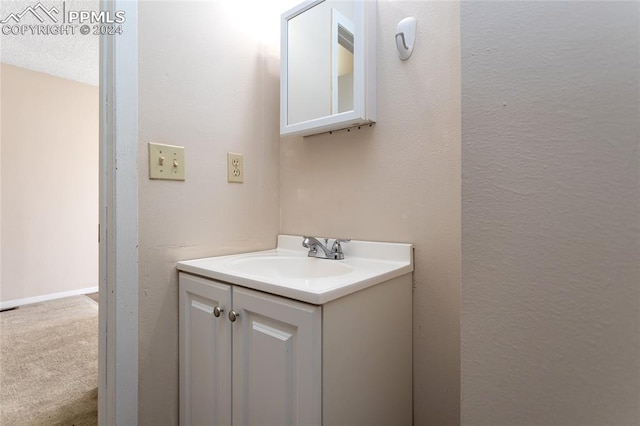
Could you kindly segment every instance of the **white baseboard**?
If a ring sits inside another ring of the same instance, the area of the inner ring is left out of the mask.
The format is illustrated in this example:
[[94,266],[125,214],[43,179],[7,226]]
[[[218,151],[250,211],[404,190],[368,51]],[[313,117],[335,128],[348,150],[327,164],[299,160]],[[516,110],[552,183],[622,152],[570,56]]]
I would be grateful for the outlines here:
[[3,310],[25,305],[57,299],[76,295],[80,295],[93,293],[98,292],[99,287],[91,287],[63,292],[49,294],[33,297],[14,300],[2,302],[0,302],[0,310]]

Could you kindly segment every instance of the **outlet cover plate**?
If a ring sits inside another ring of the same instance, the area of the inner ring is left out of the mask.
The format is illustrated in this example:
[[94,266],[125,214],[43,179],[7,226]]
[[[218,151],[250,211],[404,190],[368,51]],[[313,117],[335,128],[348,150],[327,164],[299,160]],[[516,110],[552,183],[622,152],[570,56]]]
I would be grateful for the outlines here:
[[185,181],[185,162],[184,147],[162,144],[153,143],[149,142],[149,179]]
[[227,152],[227,177],[229,183],[243,183],[244,175],[243,158],[243,154]]

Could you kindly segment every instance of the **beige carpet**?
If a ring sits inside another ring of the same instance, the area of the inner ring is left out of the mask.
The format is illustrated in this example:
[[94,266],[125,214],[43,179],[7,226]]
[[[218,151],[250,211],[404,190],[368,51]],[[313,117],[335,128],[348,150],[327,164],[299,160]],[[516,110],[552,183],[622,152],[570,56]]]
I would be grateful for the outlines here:
[[96,302],[99,302],[99,293],[97,292],[84,295],[90,298]]
[[0,313],[0,426],[24,426],[46,425],[83,426],[97,425],[98,303],[84,296],[75,296],[67,298],[24,306],[17,309]]

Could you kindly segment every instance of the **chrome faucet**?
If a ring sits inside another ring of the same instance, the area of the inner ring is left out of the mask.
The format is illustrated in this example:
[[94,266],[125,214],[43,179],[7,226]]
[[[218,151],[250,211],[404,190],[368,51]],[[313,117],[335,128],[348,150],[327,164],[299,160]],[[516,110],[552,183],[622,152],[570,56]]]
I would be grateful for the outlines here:
[[[302,244],[304,248],[309,248],[308,256],[323,259],[344,260],[344,254],[342,248],[341,243],[348,243],[351,239],[335,239],[330,250],[329,249],[329,239],[325,238],[323,243],[314,237],[308,237],[304,236]],[[320,248],[320,253],[318,250]]]

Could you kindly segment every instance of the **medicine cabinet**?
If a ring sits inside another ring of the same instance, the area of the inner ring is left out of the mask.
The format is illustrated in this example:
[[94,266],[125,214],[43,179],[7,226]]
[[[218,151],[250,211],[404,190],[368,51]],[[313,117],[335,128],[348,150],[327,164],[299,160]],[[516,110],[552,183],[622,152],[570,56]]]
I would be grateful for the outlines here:
[[281,135],[310,135],[373,123],[376,115],[376,2],[371,0],[340,1],[336,0],[316,0],[303,3],[283,14],[281,20]]

